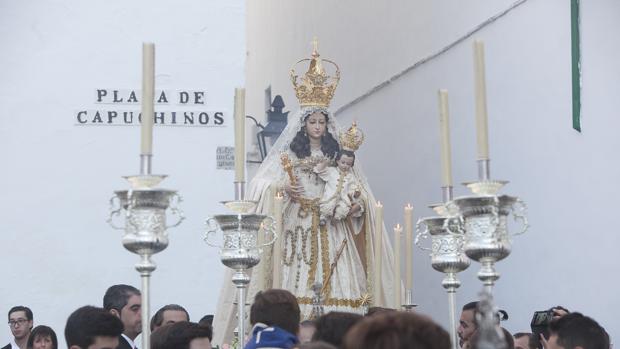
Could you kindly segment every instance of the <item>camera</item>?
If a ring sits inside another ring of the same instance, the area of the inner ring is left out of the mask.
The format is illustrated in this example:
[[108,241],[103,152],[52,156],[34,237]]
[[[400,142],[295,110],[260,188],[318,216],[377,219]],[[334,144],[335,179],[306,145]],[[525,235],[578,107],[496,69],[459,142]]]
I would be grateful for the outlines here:
[[542,344],[540,341],[540,334],[544,334],[544,337],[548,339],[549,335],[548,328],[549,323],[553,320],[554,314],[553,308],[547,310],[541,311],[535,311],[531,323],[531,329],[533,336],[532,340],[537,343],[536,348],[542,349]]

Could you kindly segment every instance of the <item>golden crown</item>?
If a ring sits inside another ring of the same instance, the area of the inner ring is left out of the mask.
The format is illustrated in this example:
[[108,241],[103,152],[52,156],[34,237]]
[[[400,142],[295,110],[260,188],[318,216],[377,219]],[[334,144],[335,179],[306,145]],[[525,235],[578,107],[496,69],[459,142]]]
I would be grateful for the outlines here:
[[[295,63],[290,73],[292,82],[294,88],[301,107],[311,106],[328,107],[333,97],[340,78],[340,71],[338,66],[332,61],[320,58],[318,51],[318,42],[315,37],[313,41],[314,48],[311,59],[303,59]],[[295,66],[304,61],[311,61],[308,70],[303,77],[299,78],[295,71]],[[332,76],[327,74],[323,66],[323,62],[327,62],[335,67],[335,72]]]
[[364,135],[360,129],[357,126],[356,122],[353,122],[352,126],[345,132],[340,133],[339,140],[340,138],[340,144],[342,149],[354,152],[358,150],[364,140]]

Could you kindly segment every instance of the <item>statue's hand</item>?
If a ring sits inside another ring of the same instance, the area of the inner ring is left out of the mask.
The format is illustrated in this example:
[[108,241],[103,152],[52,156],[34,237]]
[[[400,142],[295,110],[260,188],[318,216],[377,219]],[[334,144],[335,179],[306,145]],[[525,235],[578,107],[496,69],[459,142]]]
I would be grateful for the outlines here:
[[304,192],[304,190],[302,186],[301,185],[297,185],[285,184],[284,189],[287,194],[294,200],[296,200],[300,198]]
[[361,207],[360,204],[356,203],[354,203],[349,211],[348,216],[351,216],[361,211]]

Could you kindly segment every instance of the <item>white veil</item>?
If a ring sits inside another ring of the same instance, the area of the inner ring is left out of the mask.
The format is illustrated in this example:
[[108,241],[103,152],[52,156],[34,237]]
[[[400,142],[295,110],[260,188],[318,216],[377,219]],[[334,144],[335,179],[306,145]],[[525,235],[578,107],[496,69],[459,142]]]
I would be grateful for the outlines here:
[[[289,116],[288,125],[273,145],[257,172],[250,182],[246,194],[246,199],[257,201],[256,213],[272,215],[273,198],[275,194],[273,184],[282,182],[286,176],[281,164],[280,154],[290,151],[290,144],[303,125],[303,120],[306,116],[318,111],[328,114],[327,130],[338,140],[341,130],[334,116],[322,107],[304,107]],[[231,342],[233,329],[236,327],[235,306],[236,293],[232,283],[228,282],[233,273],[228,268],[224,279],[226,284],[222,287],[214,320],[214,344],[218,345]],[[379,293],[380,304],[389,307],[397,307],[394,303],[394,284],[393,280],[394,268],[392,247],[384,226],[382,232],[382,288]],[[360,160],[356,158],[353,171],[364,190],[368,201],[367,207],[369,228],[374,231],[375,223],[374,217],[376,201],[366,178],[363,174]],[[271,254],[273,249],[265,249],[261,263],[250,271],[252,275],[262,275],[265,279],[264,285],[271,285],[272,263]],[[374,238],[370,235],[367,239],[367,264],[370,270],[374,264]],[[260,284],[253,276],[248,291],[247,303],[252,303],[254,295],[259,291]],[[368,285],[372,284],[372,279],[368,278]]]

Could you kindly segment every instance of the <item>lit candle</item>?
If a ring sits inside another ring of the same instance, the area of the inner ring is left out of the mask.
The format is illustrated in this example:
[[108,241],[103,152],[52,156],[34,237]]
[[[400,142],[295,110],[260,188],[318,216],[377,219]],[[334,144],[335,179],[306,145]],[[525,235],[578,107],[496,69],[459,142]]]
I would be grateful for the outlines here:
[[476,106],[476,119],[477,141],[477,152],[479,160],[489,159],[488,134],[488,121],[487,114],[486,91],[485,66],[484,49],[484,42],[477,40],[474,43],[475,82]]
[[152,150],[153,125],[154,119],[154,71],[155,49],[153,43],[143,43],[142,86],[141,117],[141,155],[152,155]]
[[448,90],[439,90],[439,104],[440,116],[439,121],[440,125],[441,151],[441,162],[442,184],[443,187],[447,187],[452,186],[451,154],[450,133],[448,99]]
[[234,107],[234,115],[235,137],[235,182],[244,182],[245,178],[245,88],[235,88]]
[[281,268],[282,264],[282,253],[283,243],[284,237],[282,233],[283,231],[283,197],[280,192],[276,192],[274,199],[274,208],[273,217],[275,218],[277,239],[273,251],[273,281],[272,288],[282,288],[281,282],[282,274]]
[[375,251],[374,259],[375,257],[374,274],[374,302],[375,306],[382,306],[381,298],[381,294],[382,284],[381,280],[382,256],[382,238],[383,216],[383,207],[381,203],[377,202],[375,209],[375,225],[374,238],[375,242],[374,245]]
[[396,309],[400,309],[402,304],[401,299],[401,291],[402,285],[400,260],[401,240],[403,229],[398,223],[394,229],[394,284],[395,306]]
[[405,272],[405,287],[408,291],[412,289],[413,272],[413,258],[412,254],[413,248],[413,208],[411,204],[407,204],[407,205],[404,209],[404,216],[405,238],[406,249]]

